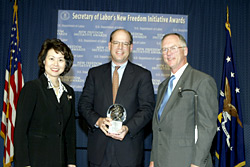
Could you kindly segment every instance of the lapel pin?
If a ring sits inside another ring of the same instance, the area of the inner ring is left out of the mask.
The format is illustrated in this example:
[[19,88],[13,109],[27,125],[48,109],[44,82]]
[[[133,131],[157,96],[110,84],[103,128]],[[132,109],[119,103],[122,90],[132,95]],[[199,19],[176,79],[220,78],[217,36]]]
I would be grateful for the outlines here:
[[72,96],[71,95],[67,95],[68,100],[72,99]]

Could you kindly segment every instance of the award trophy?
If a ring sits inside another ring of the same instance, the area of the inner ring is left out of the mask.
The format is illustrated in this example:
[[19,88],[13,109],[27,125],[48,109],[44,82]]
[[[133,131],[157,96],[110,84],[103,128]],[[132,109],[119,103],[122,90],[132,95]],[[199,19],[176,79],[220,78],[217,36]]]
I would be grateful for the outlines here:
[[107,117],[111,118],[112,119],[111,123],[111,127],[110,125],[109,128],[108,132],[111,133],[117,133],[117,131],[121,129],[123,123],[126,119],[126,111],[124,107],[122,105],[118,104],[114,104],[110,106],[107,112]]

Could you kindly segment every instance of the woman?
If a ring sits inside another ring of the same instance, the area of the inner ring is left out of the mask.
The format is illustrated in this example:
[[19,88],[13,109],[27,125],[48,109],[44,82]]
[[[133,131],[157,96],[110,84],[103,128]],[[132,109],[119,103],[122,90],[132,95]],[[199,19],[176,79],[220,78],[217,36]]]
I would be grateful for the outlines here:
[[66,84],[61,82],[60,77],[68,72],[72,66],[73,62],[73,55],[69,47],[59,39],[48,39],[43,44],[40,52],[38,56],[38,66],[39,64],[41,74],[39,78],[35,80],[27,82],[24,86],[20,94],[18,101],[14,137],[14,159],[15,167],[22,167],[26,166],[37,167],[75,167],[75,114],[75,98],[73,89]]

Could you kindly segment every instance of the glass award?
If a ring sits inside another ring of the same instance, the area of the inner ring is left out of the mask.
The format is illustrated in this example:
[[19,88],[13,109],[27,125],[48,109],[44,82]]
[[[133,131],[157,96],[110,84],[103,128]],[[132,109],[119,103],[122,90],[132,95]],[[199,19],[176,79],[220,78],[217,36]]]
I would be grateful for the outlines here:
[[107,112],[107,117],[111,118],[112,119],[111,123],[111,127],[110,125],[109,128],[108,132],[111,133],[117,133],[117,131],[119,131],[122,127],[123,122],[126,120],[126,109],[120,104],[114,104],[110,106]]

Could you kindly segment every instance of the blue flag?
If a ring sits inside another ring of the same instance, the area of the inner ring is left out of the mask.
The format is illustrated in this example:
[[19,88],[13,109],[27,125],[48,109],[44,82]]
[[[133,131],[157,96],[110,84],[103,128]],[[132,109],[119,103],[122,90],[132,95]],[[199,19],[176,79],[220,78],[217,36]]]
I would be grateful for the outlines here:
[[230,25],[228,21],[226,24],[226,45],[224,59],[224,63],[222,79],[220,94],[219,99],[219,110],[217,122],[218,127],[217,129],[217,133],[216,164],[217,167],[240,167],[245,166],[246,162],[245,163],[244,142],[243,125],[241,108],[240,101],[240,90],[239,83],[237,77],[236,69],[233,56],[233,51],[231,41],[231,34]]

